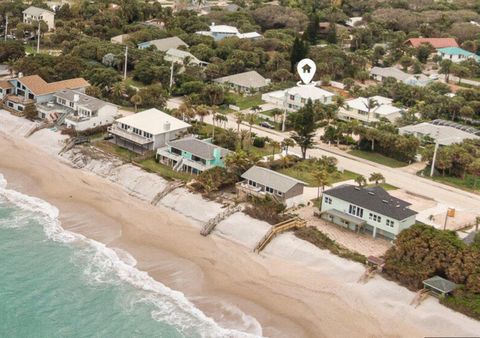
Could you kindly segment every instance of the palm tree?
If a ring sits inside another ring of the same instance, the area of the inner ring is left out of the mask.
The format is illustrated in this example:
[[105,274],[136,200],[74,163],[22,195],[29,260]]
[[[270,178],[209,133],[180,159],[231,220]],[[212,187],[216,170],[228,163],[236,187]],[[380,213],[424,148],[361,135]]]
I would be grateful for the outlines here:
[[215,119],[216,121],[220,123],[220,125],[223,125],[225,129],[228,119],[226,115],[219,113],[220,114],[216,114]]
[[210,114],[210,112],[207,106],[205,105],[201,105],[197,107],[196,112],[199,117],[200,115],[200,121],[203,125],[204,121],[204,118]]
[[255,114],[251,113],[250,113],[246,115],[246,121],[248,122],[249,126],[249,138],[251,142],[252,140],[252,128],[256,121],[257,117]]
[[274,140],[270,140],[269,143],[272,148],[272,157],[274,158],[276,148],[279,147],[280,147],[280,143]]
[[262,109],[260,106],[256,105],[252,107],[251,106],[251,111],[252,109],[253,113],[257,113],[261,111]]
[[137,113],[137,109],[138,105],[141,105],[143,101],[142,97],[137,93],[138,94],[134,94],[130,99],[130,101],[133,105],[134,104],[135,113]]
[[360,187],[364,186],[366,183],[367,182],[364,176],[360,175],[358,175],[354,180],[358,185]]
[[370,120],[370,112],[375,108],[379,106],[378,102],[374,99],[372,98],[368,98],[366,103],[365,106],[367,110],[367,124]]
[[240,112],[236,112],[235,115],[236,122],[237,126],[237,133],[241,132],[240,131],[240,127],[241,123],[245,120],[245,116],[244,114]]
[[121,82],[117,82],[112,86],[111,90],[113,97],[119,99],[123,97],[126,91],[126,89],[125,85]]
[[295,141],[291,138],[285,138],[282,142],[282,147],[286,148],[285,149],[285,153],[287,157],[288,155],[288,151],[289,147],[293,147],[295,145]]
[[318,188],[317,191],[317,201],[320,197],[320,189],[321,189],[323,194],[324,189],[326,185],[329,185],[329,176],[327,171],[325,168],[319,167],[313,174],[314,181]]
[[385,182],[385,177],[380,173],[372,173],[369,178],[370,183],[371,182],[375,182],[375,185],[378,185],[380,181]]

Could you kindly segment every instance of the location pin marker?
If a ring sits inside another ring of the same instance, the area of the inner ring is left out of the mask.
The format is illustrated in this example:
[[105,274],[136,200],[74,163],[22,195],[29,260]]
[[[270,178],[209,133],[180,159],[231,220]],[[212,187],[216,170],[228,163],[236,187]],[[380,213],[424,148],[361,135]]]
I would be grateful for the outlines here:
[[297,65],[297,71],[302,81],[305,85],[308,85],[312,80],[315,74],[316,70],[316,65],[314,61],[310,59],[306,58],[307,59],[302,59]]

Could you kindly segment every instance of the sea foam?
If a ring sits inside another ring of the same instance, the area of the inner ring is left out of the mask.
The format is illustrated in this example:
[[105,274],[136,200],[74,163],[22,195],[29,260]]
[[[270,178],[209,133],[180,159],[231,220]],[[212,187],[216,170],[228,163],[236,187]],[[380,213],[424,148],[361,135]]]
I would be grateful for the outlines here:
[[58,218],[60,212],[56,207],[41,199],[23,194],[7,188],[7,181],[0,173],[0,197],[22,209],[33,213],[38,217],[47,238],[58,243],[74,243],[84,247],[75,253],[79,256],[85,258],[86,265],[84,273],[92,283],[102,283],[117,284],[121,281],[127,283],[144,292],[139,297],[138,302],[151,304],[155,307],[151,314],[154,319],[174,326],[184,333],[198,335],[202,337],[260,337],[262,333],[262,328],[256,319],[243,313],[241,317],[246,325],[245,329],[249,329],[255,333],[240,332],[240,330],[223,328],[211,318],[207,316],[191,302],[180,292],[169,288],[163,284],[153,279],[148,273],[135,268],[136,262],[132,256],[123,250],[109,248],[104,244],[73,232],[63,229]]

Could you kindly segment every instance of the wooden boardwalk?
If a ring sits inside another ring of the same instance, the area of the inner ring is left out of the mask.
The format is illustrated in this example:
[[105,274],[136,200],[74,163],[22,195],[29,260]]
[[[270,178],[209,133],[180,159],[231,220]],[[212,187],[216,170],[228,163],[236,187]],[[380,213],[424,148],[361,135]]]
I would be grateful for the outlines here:
[[273,225],[267,233],[257,245],[254,250],[254,252],[258,253],[264,249],[276,235],[289,230],[304,227],[306,226],[306,221],[297,217],[281,222],[277,224]]

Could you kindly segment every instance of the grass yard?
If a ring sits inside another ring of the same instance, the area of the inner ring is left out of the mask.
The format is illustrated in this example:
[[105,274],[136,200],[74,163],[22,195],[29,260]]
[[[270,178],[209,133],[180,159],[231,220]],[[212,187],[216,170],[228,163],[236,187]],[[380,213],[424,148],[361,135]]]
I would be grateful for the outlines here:
[[[316,169],[316,166],[307,162],[299,162],[291,167],[279,170],[279,172],[286,175],[308,183],[311,186],[317,186],[313,175]],[[358,174],[347,170],[343,172],[338,171],[329,175],[329,183],[331,184],[348,180],[357,178]]]
[[[391,185],[387,183],[380,183],[379,186],[383,188],[383,189],[387,191],[396,190],[398,189],[398,187]],[[375,186],[375,184],[370,184],[367,186],[371,187]]]
[[94,145],[98,148],[106,152],[117,156],[124,161],[129,162],[135,158],[139,156],[140,155],[127,149],[123,148],[108,141],[102,140],[100,141],[94,142]]
[[422,171],[420,171],[416,174],[418,175],[434,181],[468,191],[473,192],[479,192],[480,188],[480,178],[478,178],[475,185],[475,177],[472,175],[466,175],[464,180],[460,177],[446,176],[437,175],[430,178],[430,167],[428,167],[423,170],[424,176],[421,175]]
[[234,93],[229,93],[228,96],[232,98],[235,102],[235,105],[239,107],[242,110],[250,108],[254,106],[258,106],[264,103],[264,102],[261,98],[261,94],[257,94],[249,96],[245,96]]
[[380,164],[390,167],[395,168],[403,167],[408,165],[408,163],[400,161],[383,155],[378,153],[374,152],[359,150],[352,150],[347,153],[349,154],[366,160],[367,160]]
[[150,159],[143,160],[139,162],[143,169],[150,172],[156,173],[168,180],[179,180],[187,182],[192,178],[192,175],[184,172],[176,172],[170,167],[160,163],[158,163],[152,158],[148,158]]

